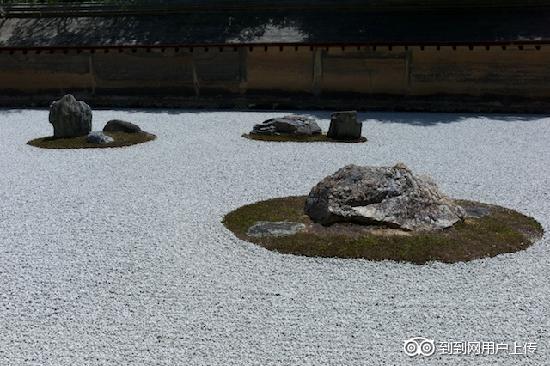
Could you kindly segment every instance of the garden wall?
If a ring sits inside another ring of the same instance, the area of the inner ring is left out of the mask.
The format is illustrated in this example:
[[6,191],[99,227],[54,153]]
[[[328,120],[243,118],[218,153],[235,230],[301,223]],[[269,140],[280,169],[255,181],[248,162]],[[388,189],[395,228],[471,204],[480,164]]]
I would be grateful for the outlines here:
[[0,50],[0,104],[7,106],[43,106],[65,93],[73,93],[99,107],[141,106],[192,107],[374,109],[493,112],[550,112],[550,46],[540,45],[508,46],[374,46],[322,47],[300,46],[239,46],[179,48],[122,48],[31,50]]

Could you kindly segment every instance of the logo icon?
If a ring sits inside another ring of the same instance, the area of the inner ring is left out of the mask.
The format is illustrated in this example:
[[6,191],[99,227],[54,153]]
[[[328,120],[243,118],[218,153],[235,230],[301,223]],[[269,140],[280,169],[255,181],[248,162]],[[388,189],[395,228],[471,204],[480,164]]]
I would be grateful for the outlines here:
[[425,357],[428,357],[434,354],[436,350],[435,343],[433,339],[429,339],[422,337],[414,337],[404,341],[404,345],[403,347],[404,351],[408,356],[412,357],[416,356],[421,355]]

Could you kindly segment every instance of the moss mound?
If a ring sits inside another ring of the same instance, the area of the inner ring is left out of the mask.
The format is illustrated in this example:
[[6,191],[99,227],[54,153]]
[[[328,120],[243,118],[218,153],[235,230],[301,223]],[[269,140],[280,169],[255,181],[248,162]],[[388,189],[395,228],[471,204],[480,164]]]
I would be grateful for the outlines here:
[[360,138],[359,140],[351,141],[336,140],[328,138],[325,134],[321,134],[310,136],[283,135],[266,135],[252,134],[244,134],[241,136],[250,139],[259,141],[282,142],[324,142],[347,143],[362,143],[368,140],[364,137]]
[[[453,263],[494,256],[503,253],[513,253],[527,248],[542,237],[543,229],[537,221],[512,210],[497,206],[468,201],[456,201],[466,209],[470,208],[474,210],[485,209],[487,215],[480,217],[470,217],[446,230],[430,232],[397,232],[381,228],[365,232],[357,229],[361,225],[345,224],[341,230],[335,230],[312,223],[304,213],[305,196],[278,198],[243,206],[231,212],[224,217],[223,224],[239,238],[259,245],[276,252],[315,257],[360,258],[372,260],[391,260],[421,264],[432,261]],[[268,221],[277,222],[284,221],[304,223],[309,229],[294,235],[277,237],[272,236],[252,237],[247,235],[248,228],[259,221]]]
[[90,143],[86,141],[86,136],[83,136],[71,138],[65,138],[45,137],[34,139],[28,142],[29,145],[46,149],[75,149],[98,148],[112,148],[129,146],[154,140],[156,136],[152,134],[144,132],[135,133],[115,132],[103,132],[114,139],[112,143],[100,144]]

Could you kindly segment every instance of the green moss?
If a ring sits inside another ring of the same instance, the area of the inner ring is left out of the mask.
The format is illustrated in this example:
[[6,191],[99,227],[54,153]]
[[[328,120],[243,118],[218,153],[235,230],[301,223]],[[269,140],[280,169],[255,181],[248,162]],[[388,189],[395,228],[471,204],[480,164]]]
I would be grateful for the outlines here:
[[346,141],[334,140],[329,138],[324,134],[309,136],[283,135],[268,135],[248,134],[244,134],[241,136],[249,139],[258,141],[281,142],[325,142],[348,143],[360,143],[365,142],[368,140],[363,137],[356,141]]
[[97,148],[111,148],[129,146],[154,140],[157,136],[144,132],[136,133],[114,132],[106,132],[104,133],[114,139],[113,143],[101,144],[88,143],[85,136],[70,138],[65,138],[45,137],[34,139],[28,142],[29,145],[46,149],[74,149]]
[[284,237],[250,237],[246,235],[248,228],[258,221],[284,221],[301,222],[307,225],[312,223],[303,211],[306,197],[287,197],[268,200],[244,206],[226,215],[223,221],[224,225],[238,237],[277,252],[316,257],[361,258],[372,260],[391,260],[423,264],[430,261],[438,261],[452,263],[494,256],[503,253],[510,253],[525,249],[541,237],[544,230],[538,222],[515,211],[497,206],[492,206],[466,201],[458,201],[463,206],[472,205],[490,207],[491,214],[480,218],[469,218],[451,228],[435,232],[418,233],[412,232],[408,235],[378,235],[370,233],[359,236],[337,235],[320,235],[304,232]]

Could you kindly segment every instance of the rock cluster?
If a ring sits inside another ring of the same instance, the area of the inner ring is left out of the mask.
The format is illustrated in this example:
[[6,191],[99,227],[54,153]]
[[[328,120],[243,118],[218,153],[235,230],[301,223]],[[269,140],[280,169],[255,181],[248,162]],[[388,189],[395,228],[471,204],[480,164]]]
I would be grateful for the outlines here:
[[49,115],[49,120],[54,129],[54,137],[59,138],[68,138],[72,137],[85,136],[91,131],[92,123],[92,112],[90,107],[83,101],[77,101],[73,95],[66,95],[57,101],[51,103]]
[[357,120],[357,111],[346,111],[344,112],[336,112],[331,115],[331,120],[328,132],[327,133],[327,137],[331,139],[343,141],[356,141],[361,139],[362,129],[362,123]]
[[82,101],[77,101],[73,95],[67,94],[60,99],[51,103],[50,107],[49,120],[54,129],[54,138],[70,138],[86,136],[86,142],[93,144],[108,144],[114,142],[114,138],[104,133],[105,132],[144,133],[138,125],[125,121],[116,119],[108,121],[102,131],[91,131],[92,125],[92,111],[89,105]]
[[285,135],[308,136],[321,134],[321,129],[315,121],[309,117],[297,115],[291,115],[280,118],[269,119],[260,124],[254,126],[250,134],[265,135]]
[[324,225],[328,225],[338,222],[348,222],[364,224],[384,225],[388,227],[408,230],[427,231],[447,228],[460,221],[466,216],[465,210],[443,194],[439,190],[435,183],[428,177],[416,177],[404,164],[398,164],[393,167],[378,167],[349,165],[339,170],[335,173],[325,178],[312,189],[306,201],[305,212],[313,221]]

